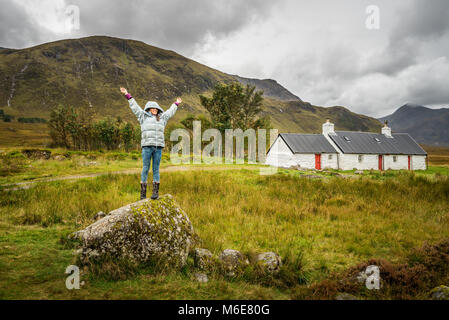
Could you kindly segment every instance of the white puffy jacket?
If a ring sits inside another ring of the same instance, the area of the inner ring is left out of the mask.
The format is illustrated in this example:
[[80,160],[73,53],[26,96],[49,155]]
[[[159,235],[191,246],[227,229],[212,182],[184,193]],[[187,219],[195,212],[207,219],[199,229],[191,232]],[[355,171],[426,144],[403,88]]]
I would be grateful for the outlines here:
[[[150,101],[147,103],[144,110],[140,107],[134,98],[128,100],[130,108],[136,116],[141,126],[141,147],[148,146],[156,146],[165,147],[164,130],[168,120],[176,113],[178,107],[174,102],[168,110],[164,112],[164,111],[156,102]],[[152,115],[149,111],[150,108],[155,108],[159,110],[160,121],[157,121],[156,116]]]

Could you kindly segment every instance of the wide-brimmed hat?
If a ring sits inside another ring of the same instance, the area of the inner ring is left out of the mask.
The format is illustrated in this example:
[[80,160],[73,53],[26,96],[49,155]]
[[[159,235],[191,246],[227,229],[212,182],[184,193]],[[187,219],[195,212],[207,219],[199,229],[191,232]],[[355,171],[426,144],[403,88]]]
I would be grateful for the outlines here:
[[158,109],[160,113],[163,113],[164,111],[158,104],[157,102],[152,101],[148,101],[145,106],[144,111],[147,111],[152,108]]

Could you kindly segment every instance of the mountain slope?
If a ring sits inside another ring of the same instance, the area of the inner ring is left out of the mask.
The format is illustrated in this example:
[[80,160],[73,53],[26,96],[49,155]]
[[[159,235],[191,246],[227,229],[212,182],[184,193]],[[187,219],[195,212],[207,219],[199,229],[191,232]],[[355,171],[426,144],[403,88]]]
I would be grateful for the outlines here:
[[118,88],[125,85],[142,106],[147,100],[156,100],[166,109],[177,96],[182,96],[184,103],[174,120],[179,120],[188,113],[208,113],[200,104],[199,94],[210,95],[216,82],[228,83],[235,81],[254,84],[257,88],[265,91],[264,113],[271,116],[274,126],[282,131],[301,132],[318,131],[327,117],[333,120],[338,129],[378,131],[381,124],[375,119],[355,114],[342,107],[326,108],[316,107],[303,101],[273,80],[250,79],[224,73],[184,57],[172,51],[161,49],[138,41],[99,36],[85,38],[64,40],[19,50],[7,49],[0,52],[0,107],[13,116],[48,117],[52,108],[58,105],[79,107],[88,105],[101,116],[107,115],[120,116],[128,120],[135,119]]
[[284,101],[296,100],[297,101],[302,101],[300,98],[293,94],[285,88],[277,83],[277,81],[272,79],[265,79],[263,80],[248,78],[241,77],[237,75],[231,75],[236,79],[243,84],[248,84],[254,86],[256,86],[259,90],[263,90],[266,97],[268,97]]
[[449,146],[449,108],[433,109],[427,108],[423,106],[414,104],[406,104],[398,109],[392,114],[388,116],[380,118],[379,121],[383,122],[388,119],[389,125],[394,132],[407,132],[419,143],[438,146]]

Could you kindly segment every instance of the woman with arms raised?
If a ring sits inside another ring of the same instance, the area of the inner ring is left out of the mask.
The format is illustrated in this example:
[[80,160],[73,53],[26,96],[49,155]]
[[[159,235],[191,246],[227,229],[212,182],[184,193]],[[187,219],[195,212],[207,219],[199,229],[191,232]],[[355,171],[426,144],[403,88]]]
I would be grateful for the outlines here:
[[151,161],[152,159],[153,175],[153,191],[151,199],[158,199],[158,195],[160,182],[159,168],[162,154],[162,150],[165,146],[164,134],[164,130],[168,120],[176,113],[178,105],[183,101],[179,97],[166,112],[154,101],[148,101],[143,111],[136,101],[128,92],[125,88],[121,87],[120,90],[127,98],[131,109],[136,116],[141,126],[141,142],[143,166],[141,176],[141,199],[146,199],[147,181]]

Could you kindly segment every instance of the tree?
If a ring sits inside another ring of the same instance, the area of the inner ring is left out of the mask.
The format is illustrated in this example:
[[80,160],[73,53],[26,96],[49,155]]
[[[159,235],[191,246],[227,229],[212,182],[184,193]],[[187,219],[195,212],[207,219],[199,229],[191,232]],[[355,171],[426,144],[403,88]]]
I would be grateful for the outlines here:
[[133,147],[134,141],[135,132],[134,128],[132,124],[128,122],[125,123],[125,124],[121,126],[120,131],[121,140],[122,140],[126,152],[127,152]]
[[73,107],[66,108],[61,105],[51,111],[50,120],[48,124],[50,131],[50,135],[56,145],[62,146],[68,149],[70,148],[70,143],[69,139],[70,131],[70,115],[74,113]]
[[255,91],[255,87],[248,85],[244,88],[239,82],[233,82],[232,84],[226,85],[219,83],[215,86],[212,98],[208,98],[200,94],[201,103],[211,115],[213,126],[222,131],[228,128],[240,128],[244,130],[251,128],[254,124],[256,116],[260,112],[263,99],[263,91]]
[[119,122],[108,116],[104,119],[96,123],[96,130],[99,138],[102,143],[108,150],[112,150],[117,149],[120,142],[120,135]]

